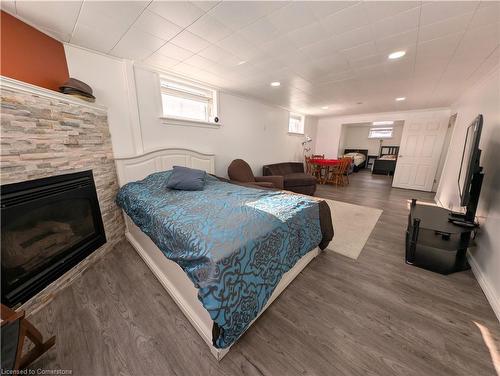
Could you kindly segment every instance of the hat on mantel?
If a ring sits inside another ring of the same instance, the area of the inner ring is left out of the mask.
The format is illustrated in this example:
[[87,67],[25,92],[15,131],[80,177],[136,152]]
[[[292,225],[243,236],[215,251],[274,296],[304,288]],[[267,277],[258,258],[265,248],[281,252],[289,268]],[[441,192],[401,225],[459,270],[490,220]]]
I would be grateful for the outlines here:
[[72,95],[76,96],[82,99],[89,101],[95,101],[95,97],[93,95],[93,91],[91,87],[85,83],[81,81],[74,78],[69,78],[64,84],[59,87],[60,91],[65,94]]

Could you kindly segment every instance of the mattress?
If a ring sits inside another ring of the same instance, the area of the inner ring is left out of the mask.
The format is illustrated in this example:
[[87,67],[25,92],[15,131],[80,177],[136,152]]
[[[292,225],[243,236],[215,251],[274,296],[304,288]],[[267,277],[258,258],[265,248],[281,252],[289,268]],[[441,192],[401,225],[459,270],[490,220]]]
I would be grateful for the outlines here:
[[117,202],[140,229],[149,236],[166,257],[175,262],[181,267],[198,290],[198,297],[214,322],[214,347],[225,348],[235,342],[262,310],[284,273],[291,269],[300,258],[322,243],[323,237],[318,200],[306,196],[277,191],[249,188],[223,182],[212,176],[208,176],[204,191],[179,191],[167,189],[165,185],[171,172],[165,171],[150,175],[142,181],[129,183],[122,187],[117,196]]
[[353,153],[348,153],[343,155],[343,157],[349,157],[353,159],[353,161],[354,165],[359,166],[366,160],[366,156],[364,155],[365,154],[352,152]]

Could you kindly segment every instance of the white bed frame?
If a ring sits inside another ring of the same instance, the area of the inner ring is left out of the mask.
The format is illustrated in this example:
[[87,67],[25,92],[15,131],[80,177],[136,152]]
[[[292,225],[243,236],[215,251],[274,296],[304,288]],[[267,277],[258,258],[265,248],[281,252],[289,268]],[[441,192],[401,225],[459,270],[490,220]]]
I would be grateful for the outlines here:
[[[166,258],[147,235],[138,228],[125,213],[126,237],[179,307],[210,348],[213,355],[219,360],[228,352],[230,348],[220,349],[214,347],[212,341],[212,328],[213,322],[208,313],[197,298],[197,290],[182,269],[174,262]],[[205,154],[185,149],[161,149],[139,156],[120,158],[115,158],[120,187],[128,182],[140,180],[152,173],[170,169],[175,165],[183,166],[205,170],[209,173],[215,173],[215,157],[211,154]],[[263,313],[267,308],[304,268],[314,258],[319,254],[320,250],[316,248],[300,259],[294,267],[284,275],[268,302],[259,315]]]

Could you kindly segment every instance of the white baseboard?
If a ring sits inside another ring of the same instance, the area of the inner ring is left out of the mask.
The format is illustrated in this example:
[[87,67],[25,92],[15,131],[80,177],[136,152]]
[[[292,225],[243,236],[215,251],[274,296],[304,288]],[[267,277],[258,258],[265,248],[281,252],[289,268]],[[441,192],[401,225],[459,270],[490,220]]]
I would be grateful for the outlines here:
[[467,256],[471,269],[493,310],[498,320],[500,321],[500,299],[497,295],[495,290],[488,280],[484,275],[478,264],[472,255],[468,252]]

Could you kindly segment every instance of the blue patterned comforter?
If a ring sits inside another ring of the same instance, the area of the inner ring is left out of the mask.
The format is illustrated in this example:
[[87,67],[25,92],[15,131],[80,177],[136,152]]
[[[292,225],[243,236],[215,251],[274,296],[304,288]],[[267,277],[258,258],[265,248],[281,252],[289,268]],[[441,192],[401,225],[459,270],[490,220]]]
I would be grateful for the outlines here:
[[165,185],[171,170],[150,175],[142,181],[129,183],[120,189],[116,201],[141,230],[149,236],[166,257],[175,262],[183,269],[198,290],[198,298],[209,313],[218,332],[214,339],[214,347],[226,348],[236,341],[264,307],[284,273],[291,269],[300,258],[318,245],[322,238],[319,215],[319,206],[316,200],[299,195],[288,194],[281,191],[272,191],[243,187],[223,182],[208,175],[204,191],[183,191],[169,190]]

